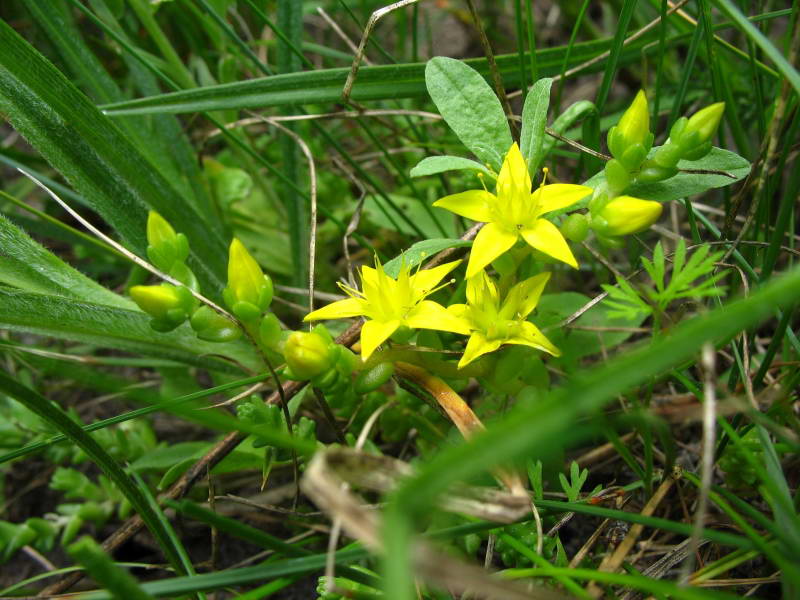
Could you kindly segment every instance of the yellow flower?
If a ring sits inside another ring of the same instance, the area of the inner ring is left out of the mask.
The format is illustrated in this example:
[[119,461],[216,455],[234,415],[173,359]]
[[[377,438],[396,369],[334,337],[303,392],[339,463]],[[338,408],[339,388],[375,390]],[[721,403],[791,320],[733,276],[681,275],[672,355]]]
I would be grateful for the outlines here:
[[304,320],[315,320],[345,318],[360,316],[368,318],[361,331],[361,350],[362,360],[366,361],[378,346],[388,339],[401,326],[416,329],[420,328],[447,331],[469,335],[469,328],[464,321],[455,317],[439,304],[424,298],[436,290],[441,280],[462,261],[455,261],[425,270],[418,270],[411,275],[409,266],[403,264],[396,279],[390,278],[376,258],[375,267],[361,266],[362,292],[340,283],[341,289],[347,293],[349,298],[335,302],[306,316]]
[[533,248],[577,268],[577,263],[564,238],[555,225],[542,217],[546,213],[571,206],[591,193],[592,189],[585,186],[569,184],[542,185],[531,194],[531,181],[525,160],[515,142],[507,154],[497,180],[497,195],[484,190],[473,190],[444,197],[436,201],[433,206],[440,207],[473,220],[486,222],[474,240],[467,270],[467,277],[472,277],[514,245],[521,236]]
[[468,279],[466,293],[468,303],[451,305],[448,309],[453,315],[468,322],[472,332],[458,367],[462,368],[482,355],[494,351],[504,344],[527,345],[558,357],[561,353],[534,324],[525,319],[533,311],[550,276],[550,273],[542,273],[518,283],[512,287],[501,303],[496,284],[485,272],[481,270],[475,277]]

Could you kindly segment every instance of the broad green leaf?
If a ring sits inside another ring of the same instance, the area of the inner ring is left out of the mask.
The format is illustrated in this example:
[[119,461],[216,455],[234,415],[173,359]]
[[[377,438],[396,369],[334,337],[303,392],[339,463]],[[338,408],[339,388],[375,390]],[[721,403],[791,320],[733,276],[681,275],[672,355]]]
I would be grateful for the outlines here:
[[465,247],[470,246],[472,242],[456,239],[435,238],[418,242],[414,244],[407,250],[399,256],[387,262],[384,266],[385,272],[392,277],[397,277],[403,263],[410,267],[414,267],[433,255],[448,248],[461,247]]
[[493,179],[497,176],[491,171],[481,164],[470,159],[454,156],[431,156],[423,159],[410,170],[410,177],[419,177],[432,175],[455,170],[470,170],[482,173]]
[[499,171],[505,156],[512,143],[511,134],[506,115],[494,91],[480,74],[462,61],[444,57],[436,57],[428,61],[425,71],[425,79],[428,92],[445,120],[464,145],[484,163],[489,164],[495,171]]
[[61,296],[65,296],[94,303],[131,309],[135,307],[133,302],[108,290],[73,268],[29,237],[29,236],[0,213],[0,282],[28,291]]
[[[688,173],[682,172],[671,178],[662,182],[642,184],[635,184],[625,191],[625,194],[644,199],[667,202],[703,193],[711,189],[730,185],[745,178],[750,173],[750,164],[747,160],[732,152],[714,147],[707,156],[697,161],[687,161],[683,160],[678,163],[679,169],[706,170],[714,170],[723,171],[731,175]],[[594,188],[605,180],[604,171],[599,172],[584,184]]]
[[225,243],[214,227],[208,227],[204,219],[110,120],[57,69],[5,23],[0,20],[0,109],[12,124],[71,184],[114,229],[130,248],[141,255],[146,248],[145,229],[147,207],[155,209],[187,235],[196,258],[190,264],[206,288],[215,291],[221,288],[225,270]]
[[234,364],[213,356],[225,354],[250,368],[257,368],[257,361],[245,343],[215,344],[199,340],[187,324],[170,333],[154,332],[149,325],[150,318],[142,312],[69,299],[64,297],[0,288],[0,328],[37,334],[152,356],[165,358],[209,369],[227,372],[240,373],[240,368]]
[[[181,113],[240,108],[260,108],[299,104],[331,104],[339,101],[350,68],[336,68],[284,74],[153,96],[102,106],[106,115],[119,116],[130,114]],[[364,66],[359,71],[351,96],[354,101],[361,101],[423,97],[427,95],[424,74],[425,64],[408,63],[393,65]],[[550,76],[559,74],[567,48],[563,47],[536,50],[537,62],[541,74]],[[577,65],[608,49],[608,39],[573,44],[569,66]],[[519,55],[515,53],[495,57],[505,85],[510,86],[520,85]],[[645,36],[623,49],[622,62],[629,63],[640,60],[641,43],[651,42],[651,38]],[[487,77],[490,70],[484,58],[463,61]],[[584,73],[602,71],[602,62],[587,68]]]
[[550,100],[550,92],[553,80],[549,78],[538,79],[531,88],[526,97],[522,115],[522,125],[520,139],[520,149],[528,167],[529,172],[534,179],[545,154],[545,145],[547,118]]

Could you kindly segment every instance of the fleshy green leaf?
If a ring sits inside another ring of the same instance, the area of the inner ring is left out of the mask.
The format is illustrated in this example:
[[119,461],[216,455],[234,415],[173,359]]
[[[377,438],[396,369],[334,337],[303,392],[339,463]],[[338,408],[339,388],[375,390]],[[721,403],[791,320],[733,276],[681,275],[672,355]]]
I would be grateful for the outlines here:
[[499,171],[504,157],[512,143],[511,135],[506,116],[498,98],[493,90],[479,73],[461,61],[444,57],[435,57],[428,62],[425,71],[426,86],[431,97],[445,120],[466,147],[476,155],[481,161],[490,165],[495,171]]

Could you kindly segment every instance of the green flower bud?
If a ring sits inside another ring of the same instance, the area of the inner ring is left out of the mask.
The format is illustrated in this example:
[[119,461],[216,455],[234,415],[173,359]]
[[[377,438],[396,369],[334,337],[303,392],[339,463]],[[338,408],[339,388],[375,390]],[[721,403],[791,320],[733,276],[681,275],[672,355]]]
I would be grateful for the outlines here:
[[593,222],[593,226],[606,237],[613,237],[627,235],[645,230],[658,220],[662,211],[662,203],[644,200],[628,196],[619,196],[608,203],[599,214],[599,219]]
[[[681,147],[671,141],[658,148],[653,158],[652,164],[654,164],[667,169],[675,168],[678,162],[682,157]],[[648,161],[648,165],[652,163]]]
[[239,338],[242,333],[240,328],[232,321],[216,312],[208,306],[204,305],[196,310],[192,316],[190,322],[192,328],[200,339],[215,342],[225,342],[232,341]]
[[162,271],[170,272],[174,264],[184,262],[188,256],[189,250],[188,240],[184,234],[175,232],[171,225],[157,212],[151,210],[148,215],[147,228],[147,237],[148,241],[147,254],[151,262]]
[[710,140],[706,142],[696,146],[690,150],[683,153],[682,159],[690,161],[694,161],[699,160],[705,156],[710,152],[713,146]]
[[273,287],[271,279],[263,273],[259,265],[239,240],[235,238],[230,244],[228,270],[228,284],[223,292],[223,296],[228,306],[237,317],[244,321],[251,321],[259,317],[270,305],[273,294]]
[[[617,125],[609,130],[607,141],[610,151],[614,157],[621,160],[626,151],[633,146],[640,145],[645,156],[652,143],[652,134],[650,133],[648,104],[644,93],[641,89],[630,106],[623,115]],[[634,168],[639,165],[635,165],[628,168]]]
[[725,106],[725,102],[719,102],[708,106],[698,111],[693,115],[689,119],[685,129],[681,136],[681,141],[686,136],[693,134],[697,136],[696,142],[691,146],[696,146],[711,141],[717,130],[724,112]]
[[311,332],[302,332],[296,331],[289,336],[284,347],[284,357],[293,375],[301,379],[310,379],[327,371],[333,366],[332,344],[317,333]]
[[133,286],[130,290],[130,296],[141,310],[152,316],[151,327],[157,331],[164,332],[170,331],[183,323],[196,304],[195,300],[190,293],[188,289],[167,284],[146,286]]
[[588,234],[589,222],[586,215],[581,213],[574,213],[569,215],[560,228],[561,233],[568,239],[574,242],[579,243],[586,239],[587,234]]

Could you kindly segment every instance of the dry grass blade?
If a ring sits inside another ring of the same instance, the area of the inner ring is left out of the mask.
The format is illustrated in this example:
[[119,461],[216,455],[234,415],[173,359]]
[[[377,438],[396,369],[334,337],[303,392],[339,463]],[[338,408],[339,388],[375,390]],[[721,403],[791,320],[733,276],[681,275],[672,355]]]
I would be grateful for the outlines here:
[[401,0],[379,9],[373,12],[368,21],[363,33],[342,92],[342,102],[346,104],[349,100],[358,70],[363,59],[366,45],[372,30],[380,19],[393,11],[418,2],[420,0]]
[[[344,530],[377,553],[382,550],[379,515],[373,511],[366,509],[356,496],[347,490],[340,474],[353,475],[354,467],[363,473],[358,476],[377,481],[383,486],[400,474],[408,476],[412,469],[406,464],[390,458],[363,454],[350,449],[339,448],[318,452],[309,465],[301,482],[302,489],[319,507],[333,517],[341,520]],[[416,573],[425,580],[456,593],[469,593],[472,597],[503,600],[564,600],[567,596],[554,591],[543,589],[527,590],[517,585],[494,578],[484,570],[451,557],[424,541],[415,541],[412,554]],[[506,494],[508,501],[522,503],[519,497]]]

